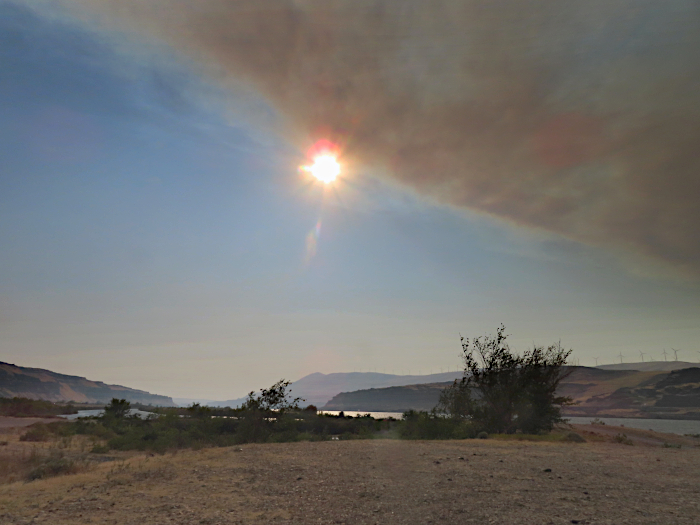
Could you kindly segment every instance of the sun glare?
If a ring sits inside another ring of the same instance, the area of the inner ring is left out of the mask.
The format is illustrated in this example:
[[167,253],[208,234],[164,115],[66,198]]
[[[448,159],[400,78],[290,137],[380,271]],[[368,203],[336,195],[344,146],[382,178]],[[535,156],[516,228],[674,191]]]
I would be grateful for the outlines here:
[[320,155],[314,158],[314,163],[310,166],[304,167],[305,170],[310,172],[315,178],[324,183],[328,184],[334,181],[340,173],[340,166],[336,158],[332,155],[327,154],[323,155]]

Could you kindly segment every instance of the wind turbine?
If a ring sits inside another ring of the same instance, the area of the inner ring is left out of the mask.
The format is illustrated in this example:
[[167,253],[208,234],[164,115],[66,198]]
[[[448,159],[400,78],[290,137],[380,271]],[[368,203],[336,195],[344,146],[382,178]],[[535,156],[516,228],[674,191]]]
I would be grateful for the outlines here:
[[662,353],[664,356],[666,362],[667,360],[667,351],[664,349]]
[[642,363],[644,363],[644,355],[645,355],[647,354],[641,351],[639,351],[640,357],[641,355]]
[[623,359],[624,355],[621,354],[621,351],[617,357],[621,358],[620,359],[621,363],[623,363]]
[[[598,362],[599,358],[597,357],[592,358],[595,360],[595,364],[596,368],[598,366]],[[700,354],[700,351],[699,352]]]
[[674,352],[675,357],[675,361],[678,361],[678,355],[677,355],[679,351],[682,351],[679,349],[672,349],[674,348],[670,349]]

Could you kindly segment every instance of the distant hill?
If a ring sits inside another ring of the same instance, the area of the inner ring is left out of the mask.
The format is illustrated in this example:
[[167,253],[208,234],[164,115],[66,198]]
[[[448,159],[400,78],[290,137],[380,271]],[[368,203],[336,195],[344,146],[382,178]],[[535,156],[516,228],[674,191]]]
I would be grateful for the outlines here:
[[679,361],[646,361],[648,362],[626,363],[622,363],[598,366],[597,368],[605,370],[626,370],[649,371],[668,371],[677,370],[695,367],[700,367],[700,363],[694,363]]
[[83,377],[66,375],[42,369],[21,367],[11,364],[0,362],[0,397],[20,397],[65,402],[72,401],[80,403],[107,403],[113,398],[126,399],[130,402],[162,406],[176,406],[170,397],[150,393],[118,385],[109,385],[102,382],[91,381]]
[[[700,419],[700,368],[690,368],[668,372],[624,370],[603,370],[599,368],[573,367],[572,373],[561,382],[558,394],[573,397],[579,404],[565,409],[564,413],[569,416],[616,417],[638,417],[684,419]],[[378,411],[401,412],[411,409],[418,410],[429,410],[437,404],[440,393],[450,382],[369,389],[341,393],[333,397],[323,408],[327,410]]]
[[[322,406],[339,393],[355,391],[363,389],[445,382],[451,382],[457,378],[462,377],[462,371],[458,372],[449,372],[425,375],[398,375],[368,372],[338,373],[325,374],[319,373],[313,373],[293,382],[290,387],[292,396],[305,399],[304,405],[312,404],[318,407]],[[206,404],[210,406],[226,406],[235,407],[240,405],[247,398],[240,398],[224,401],[207,401]],[[192,400],[184,398],[177,400],[187,405]]]
[[344,392],[335,396],[322,407],[325,410],[337,411],[342,410],[376,412],[403,412],[409,410],[430,410],[437,405],[441,391],[452,383],[450,381],[440,383],[422,384],[368,389],[351,392]]
[[457,378],[461,378],[463,373],[459,371],[425,375],[398,375],[368,372],[340,373],[323,374],[319,373],[310,374],[292,383],[291,387],[293,396],[305,398],[307,403],[322,407],[332,398],[342,392],[356,391],[363,389],[450,382]]

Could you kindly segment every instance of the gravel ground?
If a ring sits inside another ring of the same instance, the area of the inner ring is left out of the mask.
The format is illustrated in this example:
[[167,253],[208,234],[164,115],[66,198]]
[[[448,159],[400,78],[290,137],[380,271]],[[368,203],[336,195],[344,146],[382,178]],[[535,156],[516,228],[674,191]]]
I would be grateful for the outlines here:
[[103,464],[86,473],[0,487],[0,523],[10,525],[36,523],[61,524],[103,523],[108,524],[355,524],[506,523],[529,524],[700,524],[700,449],[685,446],[680,449],[596,442],[583,444],[486,440],[439,442],[382,440],[248,445],[239,447],[185,452],[152,457],[144,456]]

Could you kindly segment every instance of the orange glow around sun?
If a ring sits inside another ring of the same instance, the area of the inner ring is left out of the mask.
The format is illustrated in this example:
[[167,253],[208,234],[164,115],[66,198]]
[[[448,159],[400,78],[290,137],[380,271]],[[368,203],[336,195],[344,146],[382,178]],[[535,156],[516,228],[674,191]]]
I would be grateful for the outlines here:
[[308,153],[309,157],[313,160],[313,164],[306,166],[302,166],[301,169],[308,172],[318,180],[326,184],[334,182],[340,173],[341,169],[337,159],[338,153],[338,146],[327,140],[322,139],[316,142],[310,149]]

